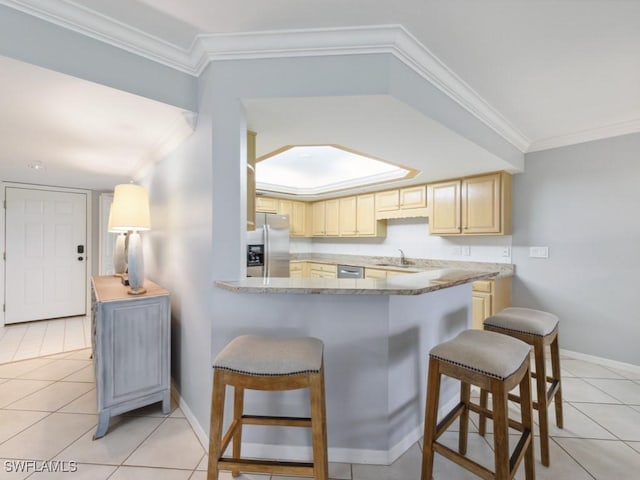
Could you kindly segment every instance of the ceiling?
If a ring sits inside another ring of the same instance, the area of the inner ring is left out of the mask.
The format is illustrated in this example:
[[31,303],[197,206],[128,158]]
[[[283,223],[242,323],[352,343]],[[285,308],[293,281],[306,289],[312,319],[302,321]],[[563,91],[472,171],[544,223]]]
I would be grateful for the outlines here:
[[[186,52],[208,35],[401,24],[411,36],[454,73],[526,140],[520,150],[531,151],[640,131],[640,2],[619,0],[391,0],[269,0],[192,0],[183,3],[170,0],[65,0],[43,2],[35,0],[1,0],[6,4],[22,9],[36,4],[40,17],[92,19],[94,31],[98,21],[127,28],[133,33]],[[163,105],[99,87],[100,93],[88,91],[83,101],[73,98],[47,111],[30,109],[64,96],[37,85],[38,76],[29,75],[34,84],[16,79],[25,104],[9,103],[23,118],[11,123],[6,115],[7,95],[0,91],[1,127],[12,126],[12,147],[0,146],[3,167],[7,159],[43,159],[49,176],[59,162],[65,169],[86,168],[107,162],[110,172],[101,167],[103,174],[127,177],[182,113]],[[322,114],[348,113],[355,100],[346,98],[342,107],[338,99],[331,99],[332,110],[316,99],[301,99],[310,118],[301,124],[288,120],[277,112],[287,111],[296,119],[301,105],[290,99],[248,103],[249,118],[260,133],[258,147],[263,153],[287,144],[317,143],[318,137],[392,161],[423,149],[426,142],[398,135],[386,145],[374,134],[365,139],[362,131],[339,132]],[[366,109],[383,106],[395,110],[397,123],[415,119],[416,112],[408,111],[391,99],[382,97],[358,104],[360,121],[372,122],[371,129],[383,128],[379,118],[366,117]],[[80,121],[73,125],[56,123],[55,108],[77,109]],[[432,147],[439,149],[472,148],[458,137],[454,143]],[[312,140],[303,127],[313,123],[319,130]],[[0,64],[1,73],[16,70],[5,58]],[[69,150],[47,148],[59,139]],[[39,103],[27,103],[36,91]],[[499,166],[500,160],[489,156],[485,159]],[[474,162],[467,162],[463,168],[474,170]],[[96,101],[114,95],[118,100]],[[159,124],[144,125],[155,118]],[[127,159],[118,165],[114,158]],[[149,128],[138,133],[141,124]]]
[[[117,183],[126,183],[192,132],[190,114],[175,107],[49,70],[0,56],[0,69],[3,87],[0,92],[0,130],[2,137],[0,144],[0,179],[11,181],[99,190],[111,190]],[[36,164],[42,167],[36,170],[29,167]]]

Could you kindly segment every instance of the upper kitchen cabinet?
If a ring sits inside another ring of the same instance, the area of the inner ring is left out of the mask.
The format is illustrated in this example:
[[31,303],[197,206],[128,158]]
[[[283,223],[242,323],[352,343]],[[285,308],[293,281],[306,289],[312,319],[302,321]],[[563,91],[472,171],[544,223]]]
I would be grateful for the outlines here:
[[286,215],[289,217],[290,231],[290,236],[299,237],[303,237],[308,235],[307,221],[308,217],[307,212],[308,205],[304,202],[295,200],[279,199],[278,204],[277,213],[281,215]]
[[330,199],[328,200],[313,202],[311,209],[311,214],[312,218],[311,223],[311,232],[312,236],[339,236],[339,199]]
[[278,213],[279,201],[277,198],[266,197],[260,196],[256,197],[255,209],[257,212],[266,213]]
[[344,197],[339,199],[339,230],[340,236],[386,236],[386,223],[376,220],[375,201],[375,194],[363,194],[358,196]]
[[413,217],[427,217],[427,210],[426,185],[418,186],[380,192],[375,194],[376,214],[376,219],[410,218]]
[[307,210],[310,208],[306,202],[296,200],[282,199],[260,196],[256,200],[256,211],[263,213],[272,213],[282,215],[287,215],[289,218],[290,236],[302,237],[310,235],[310,226],[308,221],[310,216]]
[[256,197],[256,182],[255,173],[256,151],[256,132],[251,131],[247,131],[247,186],[246,190],[247,194],[247,230],[255,230]]
[[431,234],[444,235],[452,235],[461,233],[460,223],[461,223],[460,205],[461,203],[460,192],[461,180],[455,180],[428,185],[428,198],[430,214],[429,217],[429,228]]
[[511,176],[505,171],[491,174],[469,177],[458,180],[436,183],[428,186],[428,198],[430,214],[429,224],[431,234],[440,235],[509,235],[511,231],[511,193],[512,187]]

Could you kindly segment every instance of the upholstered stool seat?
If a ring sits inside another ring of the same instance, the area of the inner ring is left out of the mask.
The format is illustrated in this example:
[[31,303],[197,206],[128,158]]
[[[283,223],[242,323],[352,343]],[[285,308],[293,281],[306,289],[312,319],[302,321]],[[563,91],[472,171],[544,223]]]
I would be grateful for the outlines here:
[[[217,480],[219,470],[230,470],[233,476],[238,476],[240,472],[309,476],[319,480],[328,480],[327,441],[324,385],[323,344],[320,339],[309,337],[276,337],[245,335],[233,339],[214,359],[214,380],[212,400],[208,476],[208,480]],[[302,462],[248,459],[241,458],[242,425],[256,425],[308,427],[312,432],[313,462]],[[246,415],[244,411],[244,389],[276,391],[292,390],[309,387],[311,416],[307,418]],[[222,437],[226,385],[234,386],[234,409],[233,420],[226,433]],[[224,451],[233,440],[232,457],[224,457]]]
[[[555,400],[556,423],[559,428],[563,428],[561,377],[558,336],[559,320],[557,316],[551,313],[534,309],[515,307],[509,307],[484,320],[484,330],[503,334],[521,340],[533,347],[535,368],[531,375],[536,381],[537,401],[533,402],[533,408],[538,411],[540,439],[541,463],[546,466],[550,465],[549,450],[548,417],[547,410],[550,403]],[[546,346],[550,346],[551,370],[551,375],[547,375],[546,368]],[[481,406],[486,406],[487,400],[487,391],[481,391]],[[485,431],[485,419],[481,415],[479,429],[482,435]],[[518,396],[510,395],[511,400],[517,400]]]
[[[532,422],[530,374],[530,346],[516,339],[495,333],[478,330],[466,330],[453,339],[436,346],[430,351],[429,358],[423,451],[422,480],[432,480],[434,456],[436,452],[483,478],[505,480],[513,478],[524,457],[526,480],[534,480],[535,476],[532,435]],[[470,410],[494,419],[494,443],[495,471],[491,471],[466,456],[469,415]],[[460,402],[437,424],[437,418],[442,374],[461,381]],[[470,385],[491,391],[494,399],[492,411],[470,401]],[[457,452],[438,442],[439,438],[459,416],[460,422]],[[508,418],[508,393],[517,386],[520,386],[521,422]],[[521,430],[521,437],[510,459],[508,426]]]

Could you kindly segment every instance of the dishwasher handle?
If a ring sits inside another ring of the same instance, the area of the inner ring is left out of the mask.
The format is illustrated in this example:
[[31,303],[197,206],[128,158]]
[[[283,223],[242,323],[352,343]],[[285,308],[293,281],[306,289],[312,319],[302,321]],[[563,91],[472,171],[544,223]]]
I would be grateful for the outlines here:
[[337,278],[343,278],[362,279],[364,276],[364,271],[363,267],[354,267],[350,266],[338,265],[337,270]]

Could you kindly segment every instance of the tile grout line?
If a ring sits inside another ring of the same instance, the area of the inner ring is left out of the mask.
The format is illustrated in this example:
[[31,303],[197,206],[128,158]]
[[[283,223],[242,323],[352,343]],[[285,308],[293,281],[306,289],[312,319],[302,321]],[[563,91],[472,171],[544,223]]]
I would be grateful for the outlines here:
[[570,458],[585,471],[587,475],[593,479],[598,480],[587,468],[572,455],[559,443],[554,438],[550,436],[551,440],[564,452],[566,453],[569,458]]

